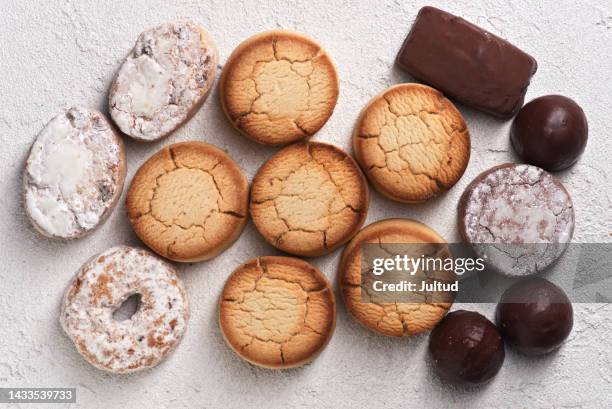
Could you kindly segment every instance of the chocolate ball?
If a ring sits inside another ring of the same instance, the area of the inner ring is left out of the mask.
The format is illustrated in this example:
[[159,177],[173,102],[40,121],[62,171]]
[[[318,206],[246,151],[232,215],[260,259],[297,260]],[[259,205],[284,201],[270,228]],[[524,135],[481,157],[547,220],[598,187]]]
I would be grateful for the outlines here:
[[544,278],[521,280],[505,291],[497,308],[497,315],[496,319],[502,335],[507,342],[521,352],[528,355],[535,355],[547,353],[559,347],[570,334],[573,324],[573,311],[571,303],[564,291]]
[[558,95],[549,95],[534,99],[521,109],[513,122],[510,133],[511,142],[518,155],[526,162],[550,171],[556,171],[570,167],[575,163],[586,147],[588,135],[588,123],[584,112],[580,106],[571,99]]
[[459,310],[448,314],[433,330],[430,337],[429,349],[433,359],[433,365],[441,378],[450,382],[460,384],[478,384],[483,383],[495,376],[503,364],[505,356],[504,344],[500,333],[495,325],[479,313],[463,310]]

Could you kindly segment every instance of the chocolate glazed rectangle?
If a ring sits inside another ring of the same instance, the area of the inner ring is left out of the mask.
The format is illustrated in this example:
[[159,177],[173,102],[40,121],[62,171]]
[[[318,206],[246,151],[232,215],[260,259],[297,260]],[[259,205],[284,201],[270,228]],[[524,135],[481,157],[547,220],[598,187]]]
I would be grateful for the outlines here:
[[396,64],[415,78],[440,90],[448,96],[474,108],[501,118],[510,118],[516,114],[523,104],[525,94],[531,78],[537,70],[537,63],[535,59],[510,43],[461,18],[427,5],[420,10],[411,30],[397,56]]

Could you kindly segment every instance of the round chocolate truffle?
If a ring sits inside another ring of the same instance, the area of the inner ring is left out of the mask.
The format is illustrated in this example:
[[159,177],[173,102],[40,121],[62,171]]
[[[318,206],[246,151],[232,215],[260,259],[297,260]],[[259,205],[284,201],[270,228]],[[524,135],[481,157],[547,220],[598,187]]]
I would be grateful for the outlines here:
[[534,99],[522,108],[514,120],[511,129],[510,136],[513,147],[519,156],[526,162],[550,171],[558,171],[572,166],[583,152],[587,144],[588,132],[588,123],[584,112],[580,106],[571,99],[560,95],[549,95]]
[[496,319],[503,337],[511,345],[524,354],[532,355],[545,354],[559,347],[570,334],[573,324],[573,312],[572,305],[564,291],[544,278],[521,280],[505,291],[498,306]]
[[481,314],[472,311],[458,310],[447,315],[434,329],[431,334],[429,348],[433,360],[433,364],[440,377],[447,381],[458,384],[478,384],[486,382],[497,374],[504,361],[505,355],[504,344],[500,333],[495,325]]

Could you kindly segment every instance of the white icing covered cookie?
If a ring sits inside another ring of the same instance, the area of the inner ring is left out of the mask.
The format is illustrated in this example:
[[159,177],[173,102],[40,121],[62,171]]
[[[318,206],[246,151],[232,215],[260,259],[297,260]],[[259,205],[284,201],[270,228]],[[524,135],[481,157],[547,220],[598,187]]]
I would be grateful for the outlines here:
[[186,20],[165,23],[145,31],[140,35],[134,47],[119,69],[111,86],[109,97],[109,105],[111,116],[122,132],[138,140],[153,141],[165,137],[186,122],[197,111],[204,101],[214,81],[217,69],[218,55],[215,43],[201,27]]
[[101,224],[110,214],[122,192],[126,169],[123,143],[100,112],[76,106],[53,118],[39,134],[31,149],[26,165],[24,176],[25,202],[26,211],[34,226],[39,232],[50,238],[71,239],[81,237]]

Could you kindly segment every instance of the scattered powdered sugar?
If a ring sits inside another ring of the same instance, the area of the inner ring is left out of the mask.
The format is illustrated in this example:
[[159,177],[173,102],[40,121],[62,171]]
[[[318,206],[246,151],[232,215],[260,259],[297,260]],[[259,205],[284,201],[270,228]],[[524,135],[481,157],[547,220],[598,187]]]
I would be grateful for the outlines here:
[[[84,265],[73,279],[65,294],[60,318],[60,322],[64,330],[74,343],[80,354],[90,363],[100,369],[115,373],[127,373],[155,366],[177,346],[186,331],[189,315],[188,299],[184,288],[173,267],[145,250],[124,246],[111,248],[96,256]],[[126,299],[135,294],[141,295],[140,305],[132,317],[121,321],[114,318],[113,314]]]
[[68,239],[79,237],[97,227],[111,211],[123,187],[124,169],[121,165],[124,156],[122,142],[112,130],[105,118],[98,112],[76,106],[53,118],[40,133],[33,145],[27,162],[24,177],[26,211],[36,228],[43,234],[50,237]]
[[539,168],[529,165],[504,165],[486,172],[470,185],[464,194],[465,211],[462,216],[465,235],[478,254],[487,260],[488,264],[506,275],[526,275],[541,271],[551,265],[565,250],[570,242],[574,227],[574,215],[571,198],[560,182],[550,174]]
[[134,47],[120,68],[111,87],[109,102],[111,115],[121,131],[137,139],[146,140],[156,140],[169,134],[186,121],[194,109],[206,96],[215,77],[218,61],[216,46],[200,27],[189,21],[177,21],[164,24],[141,33]]

